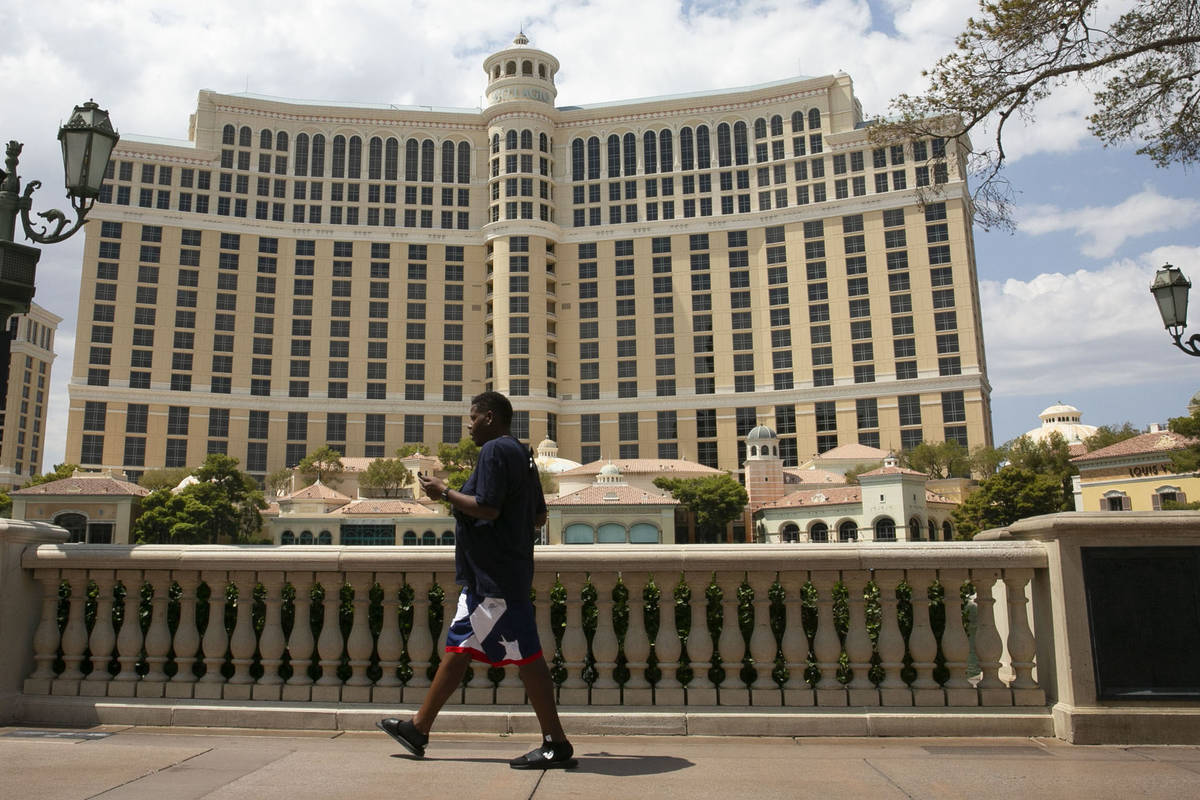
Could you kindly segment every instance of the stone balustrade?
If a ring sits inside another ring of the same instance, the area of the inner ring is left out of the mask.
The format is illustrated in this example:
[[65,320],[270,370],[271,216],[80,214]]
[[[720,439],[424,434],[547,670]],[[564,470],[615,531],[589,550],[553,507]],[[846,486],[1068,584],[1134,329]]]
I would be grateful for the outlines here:
[[[563,706],[944,707],[1045,706],[1038,682],[1026,591],[1036,571],[1046,569],[1045,549],[1034,542],[829,545],[555,547],[538,549],[534,594],[543,644]],[[419,703],[428,688],[457,599],[451,548],[132,546],[43,545],[26,551],[23,563],[41,587],[41,617],[32,641],[35,667],[23,683],[24,695],[395,704]],[[521,704],[524,695],[515,670],[475,666],[458,700],[466,704]],[[973,636],[964,628],[964,602],[976,609]],[[973,641],[980,675],[966,673]]]

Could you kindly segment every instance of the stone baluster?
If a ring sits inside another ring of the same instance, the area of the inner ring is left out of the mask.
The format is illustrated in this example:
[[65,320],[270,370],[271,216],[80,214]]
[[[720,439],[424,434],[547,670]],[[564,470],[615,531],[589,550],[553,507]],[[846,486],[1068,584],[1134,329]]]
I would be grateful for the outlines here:
[[916,674],[914,681],[911,685],[914,706],[942,706],[945,702],[944,692],[932,675],[936,667],[937,643],[930,620],[929,588],[935,573],[931,570],[909,570],[906,578],[912,589],[912,605],[913,625],[909,640],[909,651]]
[[371,573],[351,573],[347,578],[353,590],[353,619],[347,641],[347,649],[348,661],[351,672],[342,693],[342,702],[369,702],[371,681],[367,673],[374,644],[371,634],[368,619],[370,600],[370,592],[373,585],[373,577]]
[[141,572],[136,570],[118,571],[118,577],[125,589],[124,608],[122,623],[117,639],[117,649],[120,672],[113,678],[114,685],[109,686],[109,695],[128,696],[135,696],[136,688],[133,684],[140,679],[136,669],[136,665],[141,653],[143,642],[143,635],[140,622],[140,613],[142,578]]
[[771,677],[771,672],[775,651],[775,641],[770,629],[770,587],[774,580],[774,573],[767,571],[751,571],[747,579],[754,592],[753,606],[754,616],[754,625],[750,641],[750,652],[757,675],[751,688],[752,702],[754,706],[781,706],[784,697]]
[[84,614],[87,596],[87,573],[83,570],[63,570],[63,578],[70,587],[67,619],[61,638],[62,657],[64,664],[64,670],[58,677],[54,690],[55,694],[78,694],[78,683],[84,676],[80,668],[87,645],[87,634]]
[[941,643],[945,664],[949,675],[943,687],[946,697],[946,705],[952,707],[977,706],[979,702],[978,693],[967,677],[967,668],[970,650],[970,644],[963,623],[964,606],[961,596],[961,588],[967,577],[967,571],[963,569],[939,570],[939,579],[943,583],[946,621]]
[[815,702],[814,693],[805,681],[805,672],[807,668],[808,640],[803,624],[803,587],[809,577],[805,570],[786,570],[779,577],[785,593],[785,606],[786,622],[782,639],[782,650],[789,676],[784,691],[784,704],[789,707],[799,707],[812,706]]
[[[749,702],[749,691],[741,680],[739,675],[745,646],[738,623],[738,607],[737,588],[742,578],[742,573],[732,572],[720,572],[716,578],[722,590],[722,604],[723,626],[717,645],[725,673],[725,680],[721,683],[719,696],[722,704],[734,703],[739,704]],[[701,591],[703,605],[707,602]],[[706,671],[707,666],[701,665]]]
[[50,683],[55,677],[53,668],[61,636],[58,626],[57,614],[60,579],[59,571],[55,569],[37,569],[35,574],[42,587],[42,598],[40,619],[33,638],[35,664],[35,668],[25,686],[26,693],[35,694],[49,694],[51,690]]
[[870,679],[871,659],[873,652],[872,644],[866,625],[864,592],[869,579],[869,573],[856,571],[842,576],[848,590],[848,627],[845,643],[845,649],[853,675],[847,686],[848,704],[852,706],[874,706],[880,703],[878,691]]
[[192,686],[197,680],[194,668],[195,661],[199,655],[200,637],[196,617],[196,592],[200,582],[198,572],[182,570],[173,574],[174,581],[180,585],[179,612],[179,621],[173,640],[177,671],[165,688],[165,696],[180,698],[192,697]]
[[164,693],[164,685],[167,680],[165,666],[170,649],[171,637],[167,621],[170,585],[169,572],[162,570],[153,570],[145,572],[145,581],[151,586],[151,621],[145,637],[144,646],[146,654],[147,672],[137,690],[138,697],[161,697]]
[[282,572],[273,571],[261,573],[258,578],[265,588],[265,611],[263,628],[258,640],[258,648],[263,672],[252,691],[253,699],[278,700],[282,698],[282,685],[284,681],[279,672],[285,650],[285,641],[282,623],[282,615],[284,576]]
[[981,671],[981,677],[977,685],[981,706],[1012,706],[1012,693],[998,676],[1003,648],[1003,642],[996,626],[994,588],[1001,572],[995,568],[973,569],[970,574],[976,590],[976,605],[978,613],[978,628],[976,632],[975,647]]
[[286,576],[287,581],[293,588],[294,593],[293,608],[293,624],[287,640],[287,649],[289,662],[292,672],[281,692],[281,699],[289,701],[306,701],[310,699],[313,680],[309,673],[315,644],[311,624],[311,594],[313,583],[313,572],[288,572]]
[[582,621],[580,593],[584,582],[584,574],[574,572],[559,575],[566,592],[566,626],[563,637],[562,650],[568,675],[562,686],[559,701],[562,705],[586,705],[588,701],[587,686],[582,677],[587,645],[582,628]]
[[205,671],[195,689],[194,696],[198,698],[217,699],[222,696],[222,688],[226,680],[222,672],[228,647],[228,636],[225,626],[225,616],[227,601],[227,573],[223,571],[204,571],[201,578],[210,590],[207,621],[204,634],[201,642]]
[[676,675],[682,648],[677,633],[674,614],[674,591],[677,581],[677,576],[664,575],[654,577],[661,594],[659,601],[660,625],[655,644],[655,650],[661,677],[655,688],[655,696],[654,701],[656,705],[684,705],[684,691]]
[[837,674],[841,652],[841,642],[836,630],[833,589],[838,579],[838,572],[816,571],[809,576],[817,592],[817,628],[813,646],[817,667],[822,675],[816,689],[816,701],[819,706],[844,706],[846,702],[846,692],[837,679]]
[[408,703],[419,703],[424,697],[425,691],[430,684],[428,673],[431,655],[435,646],[429,626],[429,604],[428,593],[433,583],[433,574],[423,571],[405,573],[405,579],[413,589],[413,621],[407,644],[412,674],[403,691],[403,702]]
[[898,624],[896,591],[904,572],[897,570],[877,570],[873,576],[879,589],[879,599],[881,611],[880,630],[877,646],[884,675],[879,687],[881,706],[912,706],[912,693],[901,677],[906,646]]
[[403,576],[397,572],[380,572],[375,575],[376,581],[380,584],[382,592],[381,609],[381,627],[376,646],[381,674],[372,691],[371,702],[392,704],[401,702],[401,681],[397,675],[397,671],[403,652],[403,642],[400,635],[398,615],[399,592]]
[[249,699],[251,694],[250,685],[255,682],[250,672],[257,643],[252,616],[256,580],[254,572],[240,571],[231,573],[230,578],[237,591],[235,627],[230,638],[230,650],[234,673],[225,689],[224,695],[225,699]]
[[1009,624],[1007,644],[1014,676],[1010,685],[1015,706],[1045,706],[1045,694],[1033,676],[1036,643],[1029,622],[1027,588],[1034,574],[1031,569],[1005,568],[1004,573]]
[[[713,642],[707,628],[707,598],[705,593],[712,579],[712,572],[692,572],[686,574],[686,579],[692,590],[690,609],[691,626],[688,643],[688,650],[694,675],[688,686],[687,701],[689,706],[714,706],[718,703],[716,685],[711,681],[708,674],[714,649],[719,649],[720,641]],[[724,588],[724,578],[717,576],[718,583]],[[724,615],[726,625],[730,624],[728,615]],[[727,678],[726,685],[731,684],[731,678]],[[736,616],[733,624],[736,629]],[[736,677],[736,669],[732,677]]]
[[650,650],[649,643],[644,624],[642,591],[648,578],[647,573],[622,573],[622,579],[625,587],[628,591],[628,626],[625,639],[624,649],[629,677],[623,688],[623,704],[627,706],[651,706],[650,686],[645,677],[645,671]]
[[321,675],[312,689],[312,700],[324,702],[336,702],[340,700],[342,680],[338,675],[344,645],[339,616],[341,591],[344,579],[342,573],[323,572],[317,574],[317,579],[324,589],[323,618],[321,630],[316,643]]
[[80,685],[80,694],[88,696],[104,696],[112,676],[108,670],[116,642],[116,635],[112,619],[114,599],[115,574],[111,571],[101,570],[92,573],[92,578],[97,584],[97,602],[96,615],[88,646],[91,652],[92,670]]
[[591,701],[592,705],[617,705],[620,699],[619,688],[613,676],[619,646],[613,629],[612,614],[613,605],[612,592],[615,576],[608,572],[602,572],[598,577],[593,574],[592,579],[597,591],[597,627],[593,641],[593,652],[598,676],[592,686]]

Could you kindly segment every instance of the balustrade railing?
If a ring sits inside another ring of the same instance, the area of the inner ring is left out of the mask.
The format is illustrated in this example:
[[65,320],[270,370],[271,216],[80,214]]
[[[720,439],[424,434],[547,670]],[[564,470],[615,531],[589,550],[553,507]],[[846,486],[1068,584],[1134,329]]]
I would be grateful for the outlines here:
[[[1037,542],[972,543],[538,548],[534,598],[543,645],[563,706],[745,706],[768,707],[903,706],[1045,706],[1045,695],[1038,683],[1029,588],[1047,555]],[[24,683],[24,694],[395,704],[420,703],[441,657],[443,638],[458,597],[450,548],[265,548],[75,545],[44,545],[26,550],[22,562],[41,586],[41,616],[33,641],[34,668]],[[472,704],[516,704],[524,698],[515,670],[474,666],[456,701]],[[967,674],[974,653],[980,673]],[[964,626],[973,605],[974,631]]]

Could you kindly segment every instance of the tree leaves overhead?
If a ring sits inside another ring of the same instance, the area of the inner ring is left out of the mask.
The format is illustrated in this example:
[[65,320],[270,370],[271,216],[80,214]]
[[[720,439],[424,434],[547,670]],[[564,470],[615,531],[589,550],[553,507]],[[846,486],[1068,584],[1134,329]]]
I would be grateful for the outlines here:
[[725,527],[744,512],[748,497],[745,488],[728,474],[722,474],[689,479],[658,477],[652,482],[655,486],[670,493],[688,510],[694,514],[698,535],[702,542],[716,542],[722,540]]
[[958,529],[958,537],[969,539],[982,530],[1008,525],[1022,518],[1061,511],[1062,485],[1053,475],[1038,474],[1028,469],[1011,465],[1002,468],[997,474],[984,480],[976,491],[969,495],[951,514]]
[[967,163],[975,182],[974,195],[977,221],[984,227],[1011,227],[1011,189],[1001,173],[1007,155],[1003,141],[1011,118],[1033,119],[1036,105],[1062,87],[1084,81],[1091,89],[1096,109],[1088,118],[1090,130],[1108,146],[1133,141],[1157,166],[1200,162],[1200,129],[1197,118],[1200,87],[1195,80],[1200,69],[1200,16],[1196,0],[1144,0],[1114,20],[1106,19],[1106,5],[1096,0],[985,0],[956,41],[956,49],[925,72],[929,85],[923,95],[901,95],[892,102],[892,119],[872,130],[872,139],[880,143],[932,136],[956,137],[986,127],[992,138],[986,146],[979,140]]

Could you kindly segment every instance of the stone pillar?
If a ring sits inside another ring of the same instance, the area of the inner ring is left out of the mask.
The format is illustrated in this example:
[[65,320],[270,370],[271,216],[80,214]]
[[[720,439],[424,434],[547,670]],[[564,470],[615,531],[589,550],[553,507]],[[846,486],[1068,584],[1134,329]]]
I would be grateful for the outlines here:
[[816,689],[817,704],[821,706],[844,706],[846,702],[846,693],[837,679],[837,673],[841,651],[841,645],[835,626],[833,589],[838,579],[837,572],[813,572],[810,578],[817,592],[817,628],[813,647],[818,669],[822,675]]
[[935,573],[931,570],[909,570],[906,577],[912,591],[912,603],[913,625],[909,640],[909,651],[913,660],[912,666],[916,671],[916,677],[912,685],[914,706],[942,706],[945,702],[944,693],[933,676],[937,651],[937,643],[931,626],[930,615],[929,587]]

